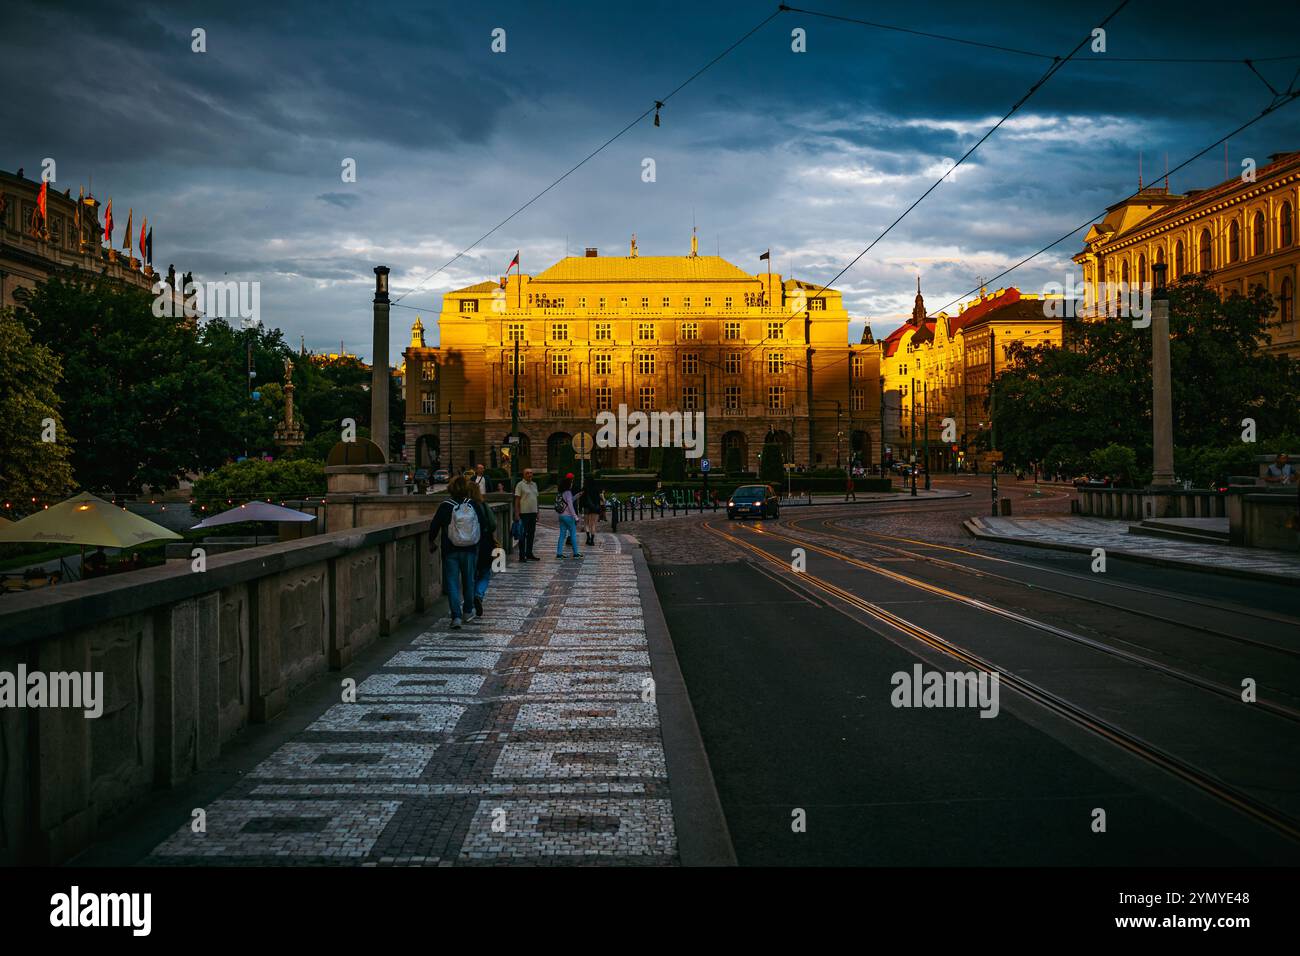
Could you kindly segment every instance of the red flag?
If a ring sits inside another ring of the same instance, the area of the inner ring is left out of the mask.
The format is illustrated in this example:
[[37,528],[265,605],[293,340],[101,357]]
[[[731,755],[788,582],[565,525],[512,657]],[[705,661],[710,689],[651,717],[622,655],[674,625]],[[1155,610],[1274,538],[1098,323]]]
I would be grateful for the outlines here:
[[103,238],[111,247],[112,243],[113,224],[112,209],[112,200],[110,198],[105,209],[105,214],[104,233]]
[[38,194],[37,202],[37,206],[43,221],[47,221],[47,201],[48,181],[43,181]]
[[515,267],[520,264],[520,256],[518,250],[510,263],[507,268],[507,274],[510,269]]
[[146,235],[147,217],[142,217],[142,223],[139,238],[139,245],[138,247],[143,261],[144,255]]

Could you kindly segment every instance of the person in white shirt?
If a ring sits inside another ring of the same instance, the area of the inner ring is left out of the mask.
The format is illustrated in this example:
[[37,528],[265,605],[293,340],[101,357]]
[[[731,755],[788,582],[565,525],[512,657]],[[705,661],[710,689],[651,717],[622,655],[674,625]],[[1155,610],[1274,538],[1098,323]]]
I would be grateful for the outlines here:
[[488,490],[485,475],[485,470],[482,464],[475,465],[475,472],[472,479],[473,483],[477,485],[482,493],[486,495]]

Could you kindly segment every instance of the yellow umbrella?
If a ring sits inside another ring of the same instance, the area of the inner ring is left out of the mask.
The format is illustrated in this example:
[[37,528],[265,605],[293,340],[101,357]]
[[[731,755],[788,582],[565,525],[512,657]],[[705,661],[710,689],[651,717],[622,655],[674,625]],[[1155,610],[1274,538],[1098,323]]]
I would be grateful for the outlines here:
[[38,542],[72,544],[101,547],[126,548],[159,539],[181,539],[181,535],[88,493],[83,493],[61,503],[0,528],[0,542]]

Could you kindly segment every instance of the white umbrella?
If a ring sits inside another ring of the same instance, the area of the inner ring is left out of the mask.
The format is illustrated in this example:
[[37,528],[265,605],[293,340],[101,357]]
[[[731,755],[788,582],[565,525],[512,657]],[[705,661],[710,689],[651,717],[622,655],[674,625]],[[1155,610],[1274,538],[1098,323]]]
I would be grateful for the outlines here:
[[315,520],[316,516],[262,501],[253,501],[232,508],[219,514],[207,518],[192,527],[193,529],[206,528],[223,525],[252,521],[287,522],[305,522]]

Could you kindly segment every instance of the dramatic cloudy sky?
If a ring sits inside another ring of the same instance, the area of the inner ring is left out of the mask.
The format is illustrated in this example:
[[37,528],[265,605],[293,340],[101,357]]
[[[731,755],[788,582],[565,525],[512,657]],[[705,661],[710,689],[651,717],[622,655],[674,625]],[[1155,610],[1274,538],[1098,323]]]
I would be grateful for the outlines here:
[[[443,273],[431,274],[768,16],[775,3],[609,2],[448,3],[36,2],[9,0],[0,37],[0,168],[38,170],[43,157],[57,158],[60,189],[89,181],[124,223],[127,206],[154,225],[156,263],[211,279],[260,281],[262,319],[318,350],[344,346],[369,358],[369,304],[373,265],[388,264],[402,306],[436,315],[443,291],[500,275],[517,248],[528,272],[589,245],[622,256],[634,231],[643,254],[686,253],[694,216],[703,249],[760,272],[759,253],[771,246],[775,270],[818,283],[831,280],[1033,84],[1049,61],[790,12],[782,13],[670,99],[657,129],[648,117]],[[1274,57],[1300,53],[1300,6],[1236,4],[1133,0],[1109,26],[1105,56],[1084,50],[839,282],[853,315],[882,335],[908,313],[918,272],[933,311],[1136,189],[1140,150],[1148,182],[1194,153],[1259,113],[1271,94],[1243,65],[1123,62],[1121,57]],[[806,0],[809,9],[1050,54],[1068,53],[1119,1],[872,4]],[[1235,175],[1243,158],[1300,148],[1300,102],[1265,119],[1229,144],[1228,161]],[[1082,233],[997,285],[1061,282]],[[1225,178],[1222,146],[1171,179],[1175,191],[1211,185]],[[1286,88],[1300,59],[1258,63],[1274,87]],[[397,308],[394,359],[417,312]],[[791,30],[807,30],[807,53],[791,53]],[[207,30],[207,53],[190,52],[193,28]],[[357,183],[340,181],[344,157],[357,160]],[[644,157],[657,163],[657,183],[641,182]],[[491,53],[491,33],[506,30],[507,52]]]

